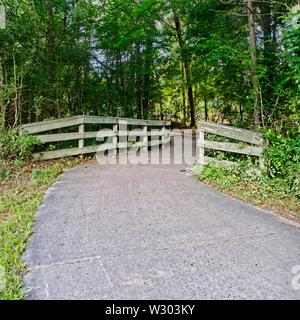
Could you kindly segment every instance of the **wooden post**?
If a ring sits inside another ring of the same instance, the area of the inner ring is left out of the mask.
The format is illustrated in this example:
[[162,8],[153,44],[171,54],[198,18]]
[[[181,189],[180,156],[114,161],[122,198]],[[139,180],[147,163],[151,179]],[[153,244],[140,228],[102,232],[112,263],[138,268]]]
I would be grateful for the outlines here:
[[163,150],[165,147],[165,142],[166,138],[165,134],[166,134],[165,130],[165,126],[163,126],[161,131],[162,131],[161,141],[162,147]]
[[116,160],[117,159],[118,149],[118,143],[119,141],[118,136],[119,136],[118,132],[119,128],[118,124],[117,124],[113,126],[113,130],[115,134],[114,138],[113,136],[113,140],[112,142],[115,148],[113,151],[113,158],[114,156]]
[[79,133],[82,134],[82,138],[80,139],[79,140],[79,145],[78,145],[80,149],[83,149],[84,147],[84,138],[85,126],[84,124],[80,124],[79,127]]
[[265,162],[264,153],[266,149],[267,148],[269,143],[267,139],[263,139],[262,145],[263,151],[262,155],[259,158],[259,166],[263,173],[264,172],[266,171],[266,167]]
[[149,127],[145,126],[143,128],[143,135],[144,133],[143,139],[143,143],[147,144],[147,146],[143,148],[142,149],[143,152],[148,152],[148,128]]
[[205,164],[205,133],[204,129],[199,128],[198,133],[198,144],[197,148],[198,152],[197,158],[197,163],[202,166],[206,165]]
[[113,139],[113,144],[116,145],[117,148],[118,140],[118,124],[117,124],[113,126],[113,130],[115,134],[115,137]]

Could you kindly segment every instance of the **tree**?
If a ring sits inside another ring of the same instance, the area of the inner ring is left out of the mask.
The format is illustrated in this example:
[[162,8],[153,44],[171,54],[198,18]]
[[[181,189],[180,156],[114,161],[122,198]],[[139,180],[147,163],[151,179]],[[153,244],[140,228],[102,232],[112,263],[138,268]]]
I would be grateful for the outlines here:
[[0,91],[1,123],[8,127],[16,126],[21,123],[80,114],[142,118],[156,118],[169,119],[179,125],[194,125],[198,119],[221,121],[247,127],[263,124],[268,127],[279,127],[285,132],[295,127],[299,97],[299,54],[297,11],[290,13],[299,0],[264,1],[244,0],[196,0],[108,0],[104,1],[74,0],[37,1],[3,0],[7,15],[6,29],[0,31]]
[[185,42],[183,38],[182,27],[182,23],[173,5],[173,9],[172,7],[174,21],[177,34],[177,37],[180,49],[180,52],[182,60],[183,68],[185,76],[187,88],[188,90],[188,97],[190,109],[190,123],[191,127],[194,127],[196,122],[195,119],[195,112],[194,97],[192,83],[190,66],[187,49]]
[[257,71],[257,49],[256,32],[254,14],[254,1],[252,0],[247,0],[247,9],[249,28],[249,47],[251,55],[251,73],[253,85],[254,97],[254,123],[257,127],[261,124],[260,115],[260,109],[259,105],[260,97],[260,88]]

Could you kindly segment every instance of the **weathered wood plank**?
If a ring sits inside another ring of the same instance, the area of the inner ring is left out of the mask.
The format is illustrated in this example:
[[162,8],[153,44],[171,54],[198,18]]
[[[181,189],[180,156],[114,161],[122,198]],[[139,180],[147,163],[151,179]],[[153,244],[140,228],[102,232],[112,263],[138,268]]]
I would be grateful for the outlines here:
[[124,149],[128,148],[129,145],[128,142],[119,142],[118,145],[118,149]]
[[205,142],[205,134],[203,129],[199,128],[198,131],[198,146],[197,151],[198,149],[197,156],[197,161],[201,166],[205,165],[205,158],[204,160],[205,150],[204,146]]
[[148,126],[144,126],[143,129],[143,131],[144,135],[142,141],[143,139],[143,143],[145,147],[142,148],[142,151],[147,152],[148,150],[148,141],[149,143],[148,136]]
[[[79,134],[85,135],[84,134],[85,130],[85,126],[86,125],[83,124],[79,125]],[[82,137],[80,140],[79,138],[78,147],[81,149],[85,148],[84,147],[84,140]]]
[[171,138],[169,137],[167,138],[163,138],[161,142],[163,145],[167,144],[171,142]]
[[237,165],[237,163],[225,160],[218,160],[214,158],[208,157],[204,157],[204,161],[205,165],[210,164],[217,166],[231,168]]
[[125,123],[128,125],[146,126],[170,126],[171,124],[171,122],[169,121],[151,120],[132,119],[120,118],[119,118],[119,122]]
[[146,120],[131,119],[119,118],[106,117],[86,116],[75,116],[71,117],[40,122],[22,125],[21,128],[21,133],[34,134],[42,132],[75,126],[83,124],[117,124],[121,121],[125,121],[128,125],[135,125],[146,126],[144,125],[153,126],[170,126],[171,122],[166,121]]
[[84,116],[84,123],[87,124],[118,124],[118,118],[109,117],[105,117],[89,116]]
[[[159,136],[163,137],[162,143],[166,143],[170,140],[165,138],[170,137],[170,130],[164,130],[166,126],[170,126],[172,122],[166,121],[162,121],[116,118],[106,118],[90,116],[77,116],[67,118],[47,121],[36,123],[23,125],[21,128],[21,133],[34,134],[38,134],[37,137],[42,144],[54,142],[61,142],[66,141],[79,140],[78,144],[78,148],[74,148],[61,150],[49,151],[34,154],[34,160],[46,160],[79,155],[97,152],[99,150],[108,150],[109,146],[107,143],[102,145],[88,147],[84,147],[84,139],[101,138],[114,137],[113,146],[119,148],[128,147],[128,143],[121,144],[117,144],[118,136],[122,136],[123,133],[118,133],[118,126],[125,121],[129,125],[143,126],[144,127],[141,131],[136,130],[126,133],[129,137],[142,137],[143,141],[139,142],[134,145],[135,148],[146,148],[148,145],[148,136]],[[84,132],[84,124],[114,124],[114,131],[105,130],[97,132]],[[75,132],[54,134],[40,134],[41,133],[63,128],[71,127],[74,126],[79,126],[79,131]],[[145,131],[147,126],[154,127],[162,126],[163,130],[152,132]]]
[[170,131],[168,130],[156,130],[158,131],[151,130],[148,134],[149,137],[166,137],[170,136]]
[[105,129],[107,130],[103,130],[96,132],[96,140],[99,141],[103,141],[102,139],[108,138],[112,137],[113,138],[117,137],[116,132],[113,131],[113,130]]
[[150,141],[149,144],[150,147],[162,145],[162,142],[159,140],[155,140],[157,141]]
[[77,132],[71,133],[51,134],[47,135],[38,135],[37,137],[42,144],[46,143],[57,142],[69,141],[83,139],[90,139],[98,137],[104,137],[102,138],[110,137],[114,137],[116,133],[107,131],[108,132],[103,132],[99,131],[101,132],[87,132],[81,133]]
[[[36,153],[33,155],[33,159],[36,161],[56,159],[66,157],[70,157],[79,155],[88,154],[109,150],[117,148],[122,149],[130,147],[133,148],[145,148],[148,146],[148,142],[139,142],[131,145],[127,143],[107,143],[100,145],[81,148],[74,148],[66,149]],[[161,144],[160,140],[156,142],[152,142],[151,145],[159,145]],[[167,143],[171,140],[169,139],[162,143]]]
[[144,132],[142,128],[141,130],[127,131],[119,131],[118,134],[119,136],[126,137],[144,137],[149,135],[149,133],[148,132]]
[[21,133],[34,134],[62,128],[65,128],[79,125],[83,123],[83,117],[81,116],[75,116],[77,117],[73,117],[67,118],[54,120],[36,123],[32,124],[28,124],[21,126]]
[[153,131],[143,132],[142,128],[139,132],[139,130],[127,131],[119,131],[118,134],[119,136],[138,137],[143,137],[147,136],[152,137],[169,136],[170,135],[170,131]]
[[67,133],[57,134],[39,135],[37,136],[38,140],[43,144],[45,143],[69,141],[73,140],[77,140],[83,138],[83,135],[80,133],[75,132],[77,133]]
[[[249,146],[238,146],[240,145],[234,143],[224,142],[209,141],[205,140],[204,145],[205,148],[222,151],[249,155],[260,157],[263,153],[264,152],[263,148],[259,147]],[[199,148],[203,147],[203,145],[199,141],[198,146]]]
[[91,146],[82,148],[73,148],[51,151],[36,153],[33,156],[33,160],[37,161],[46,160],[56,159],[66,157],[70,157],[80,155],[95,153],[97,152],[104,151],[117,148],[119,146],[111,143],[104,143],[106,144]]
[[74,116],[63,118],[56,119],[50,120],[46,120],[39,122],[29,123],[21,125],[21,128],[26,128],[30,127],[39,126],[46,124],[50,124],[54,123],[65,122],[67,120],[83,119],[82,118],[83,116],[81,115],[77,115],[79,116]]
[[39,153],[35,153],[33,156],[34,161],[45,160],[57,159],[59,158],[68,157],[85,154],[93,153],[97,151],[98,146],[89,146],[91,147],[86,147],[82,149],[78,148],[62,149],[63,150],[48,151]]
[[135,119],[119,118],[107,117],[109,118],[104,117],[88,116],[84,116],[85,122],[85,123],[92,124],[116,124],[120,122],[126,123],[127,125],[150,126],[170,126],[171,122],[166,121],[154,120],[147,120]]
[[203,130],[208,133],[222,136],[228,138],[237,140],[257,145],[262,145],[263,143],[263,135],[260,133],[248,130],[236,128],[228,126],[200,121],[199,123],[198,121],[198,128]]

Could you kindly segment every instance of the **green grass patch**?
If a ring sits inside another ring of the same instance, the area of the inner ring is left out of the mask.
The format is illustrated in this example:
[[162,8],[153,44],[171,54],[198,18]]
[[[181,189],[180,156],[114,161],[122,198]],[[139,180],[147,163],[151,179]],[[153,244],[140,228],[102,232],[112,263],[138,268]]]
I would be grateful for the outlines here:
[[53,184],[64,171],[73,167],[80,163],[79,159],[67,159],[63,160],[38,163],[34,164],[30,163],[19,166],[14,165],[5,169],[6,174],[0,181],[0,279],[0,300],[19,300],[25,297],[23,286],[22,276],[25,271],[25,266],[23,260],[23,255],[27,241],[32,232],[32,227],[36,211],[43,201],[43,197],[48,188]]
[[209,165],[204,168],[198,166],[194,167],[194,173],[197,178],[209,186],[236,198],[277,213],[285,217],[300,221],[300,205],[298,189],[296,191],[287,179],[277,177],[276,179],[263,174],[259,175],[242,164],[240,166],[232,169],[216,167]]

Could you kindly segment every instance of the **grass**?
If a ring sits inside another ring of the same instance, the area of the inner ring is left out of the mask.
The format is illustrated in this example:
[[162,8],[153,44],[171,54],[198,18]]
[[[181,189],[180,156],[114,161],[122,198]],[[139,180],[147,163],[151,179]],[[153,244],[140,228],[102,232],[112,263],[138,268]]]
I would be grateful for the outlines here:
[[289,190],[287,183],[284,179],[276,178],[272,179],[266,176],[260,176],[252,172],[248,171],[244,167],[233,169],[218,168],[210,165],[204,168],[203,171],[198,165],[194,169],[194,173],[197,178],[209,186],[217,190],[225,193],[233,197],[244,201],[262,208],[276,213],[284,217],[295,221],[300,222],[300,206],[299,195]]
[[25,266],[22,258],[26,245],[28,239],[32,232],[32,227],[36,211],[41,204],[45,193],[49,187],[53,184],[64,171],[73,167],[80,163],[80,159],[65,159],[63,160],[22,164],[15,164],[6,169],[6,176],[0,180],[0,279],[0,300],[21,300],[26,296],[23,287],[22,275],[25,271]]

